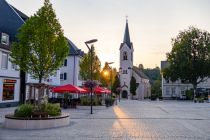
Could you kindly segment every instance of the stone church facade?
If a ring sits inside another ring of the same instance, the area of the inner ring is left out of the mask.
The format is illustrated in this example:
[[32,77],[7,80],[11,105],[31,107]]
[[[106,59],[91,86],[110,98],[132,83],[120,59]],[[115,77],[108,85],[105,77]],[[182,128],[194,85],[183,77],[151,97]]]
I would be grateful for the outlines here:
[[128,21],[126,19],[126,25],[125,30],[123,43],[121,43],[120,48],[120,66],[119,70],[121,89],[121,97],[124,98],[130,99],[132,97],[130,92],[130,81],[132,76],[134,76],[136,80],[137,87],[136,94],[137,95],[133,96],[134,99],[139,99],[139,100],[143,99],[147,97],[150,97],[151,93],[151,87],[149,82],[149,78],[138,68],[135,66],[133,66],[133,55],[134,51],[133,44],[130,40],[129,29],[128,25]]

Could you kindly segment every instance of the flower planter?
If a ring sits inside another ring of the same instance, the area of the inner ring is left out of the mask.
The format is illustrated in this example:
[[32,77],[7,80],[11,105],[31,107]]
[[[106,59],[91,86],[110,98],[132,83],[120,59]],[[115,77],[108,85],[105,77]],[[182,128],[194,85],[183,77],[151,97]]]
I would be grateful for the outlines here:
[[61,114],[63,115],[53,117],[41,118],[25,118],[15,117],[12,115],[6,115],[5,118],[5,128],[14,129],[41,129],[52,128],[65,126],[69,125],[70,120],[69,118],[69,114]]

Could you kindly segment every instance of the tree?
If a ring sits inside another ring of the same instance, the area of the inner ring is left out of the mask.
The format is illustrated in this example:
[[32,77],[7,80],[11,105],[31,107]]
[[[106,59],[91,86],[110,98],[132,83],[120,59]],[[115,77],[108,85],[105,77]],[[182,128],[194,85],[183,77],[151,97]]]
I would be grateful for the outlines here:
[[[112,86],[113,84],[115,80],[115,76],[117,75],[117,71],[116,68],[111,68],[109,65],[109,63],[105,62],[105,64],[101,72],[100,76],[100,80],[103,86]],[[112,82],[112,85],[111,84]]]
[[169,67],[165,68],[163,71],[163,75],[166,79],[170,79],[171,81],[175,81],[179,79],[185,82],[187,82],[192,83],[194,90],[194,98],[195,96],[195,91],[197,87],[198,84],[206,80],[206,78],[210,76],[210,34],[206,31],[201,31],[200,29],[193,27],[188,28],[190,29],[180,32],[176,38],[172,39],[172,50],[171,52],[167,54],[167,60],[169,63]]
[[112,89],[112,91],[118,95],[119,95],[119,94],[120,90],[119,92],[120,84],[120,80],[118,75],[116,75],[115,78]]
[[13,43],[12,48],[11,58],[12,63],[19,65],[20,69],[30,74],[34,78],[39,80],[39,83],[41,83],[43,78],[46,78],[50,76],[59,68],[69,52],[69,48],[68,47],[67,42],[63,34],[63,30],[62,30],[58,20],[56,19],[56,15],[49,0],[44,0],[44,6],[39,9],[36,14],[35,14],[28,19],[25,24],[21,27],[17,36],[18,41]]
[[[81,77],[85,80],[91,79],[91,57],[90,53],[91,55],[90,50],[87,55],[86,53],[82,59],[81,58],[80,67],[80,73]],[[94,80],[98,80],[100,76],[101,63],[97,55],[96,55],[94,47],[93,48],[92,56],[93,60],[92,61],[93,75],[92,75]]]
[[160,69],[161,68],[158,67],[154,68],[147,68],[142,70],[144,74],[146,74],[149,78],[151,84],[155,83],[154,82],[154,81],[159,80],[161,80]]
[[145,69],[144,68],[143,64],[139,64],[138,68],[141,70]]
[[153,97],[158,98],[156,97],[161,97],[162,92],[161,91],[161,81],[159,80],[155,80],[157,81],[154,81],[153,85],[152,83],[151,92]]
[[[136,81],[135,77],[132,76],[130,82],[130,92],[132,95],[133,96],[136,95],[136,90],[137,88]],[[132,98],[133,98],[134,97],[132,97]]]

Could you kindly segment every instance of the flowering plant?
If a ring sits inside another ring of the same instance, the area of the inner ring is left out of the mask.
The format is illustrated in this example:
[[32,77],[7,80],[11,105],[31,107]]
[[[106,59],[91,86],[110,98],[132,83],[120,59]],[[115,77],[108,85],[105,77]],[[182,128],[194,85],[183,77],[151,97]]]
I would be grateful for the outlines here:
[[87,80],[84,84],[84,86],[89,88],[93,88],[97,86],[97,82],[95,81]]

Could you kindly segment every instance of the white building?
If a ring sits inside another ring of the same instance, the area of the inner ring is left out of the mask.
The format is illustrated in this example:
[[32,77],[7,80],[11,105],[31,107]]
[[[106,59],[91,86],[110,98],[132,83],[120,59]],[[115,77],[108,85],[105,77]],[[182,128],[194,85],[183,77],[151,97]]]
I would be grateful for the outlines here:
[[71,41],[68,38],[69,52],[70,50],[69,54],[65,60],[63,65],[60,69],[60,83],[61,85],[70,84],[78,86],[82,86],[82,80],[80,76],[80,69],[79,65],[80,63],[80,59],[83,57],[84,53],[84,52],[77,48],[75,44]]
[[[46,79],[44,79],[42,83],[48,84],[49,85],[53,87],[67,84],[70,84],[78,86],[82,86],[82,80],[80,79],[80,75],[79,71],[80,69],[79,65],[81,57],[83,56],[84,52],[79,49],[68,39],[67,38],[69,49],[69,54],[64,61],[62,67],[59,68],[55,73],[55,74]],[[26,83],[38,83],[38,80],[30,76],[30,74],[26,74]],[[26,92],[26,99],[28,99],[29,95],[29,89],[27,85]]]
[[[165,99],[175,98],[180,99],[184,99],[186,98],[185,91],[188,90],[192,89],[193,88],[192,84],[188,83],[184,83],[180,80],[178,80],[174,82],[170,81],[171,80],[166,80],[163,76],[162,74],[162,97]],[[201,89],[206,91],[209,90],[210,90],[210,80],[209,77],[206,81],[202,82],[201,83],[197,85],[197,90]],[[163,69],[169,66],[169,63],[166,61],[161,61],[161,69]]]
[[3,107],[14,106],[18,105],[20,96],[20,73],[17,69],[17,66],[13,64],[9,61],[10,55],[11,42],[16,40],[15,36],[17,33],[18,28],[20,28],[24,22],[27,17],[21,12],[13,7],[4,0],[0,0],[0,107]]
[[120,75],[121,93],[122,98],[131,98],[130,91],[130,84],[131,76],[133,75],[135,78],[138,86],[136,92],[136,96],[134,96],[134,98],[139,99],[144,99],[144,97],[149,97],[150,95],[150,85],[149,80],[146,76],[141,70],[134,66],[133,65],[133,53],[134,51],[132,42],[130,40],[129,30],[128,25],[128,21],[126,21],[126,25],[123,43],[121,43],[120,48],[120,69],[119,73]]

